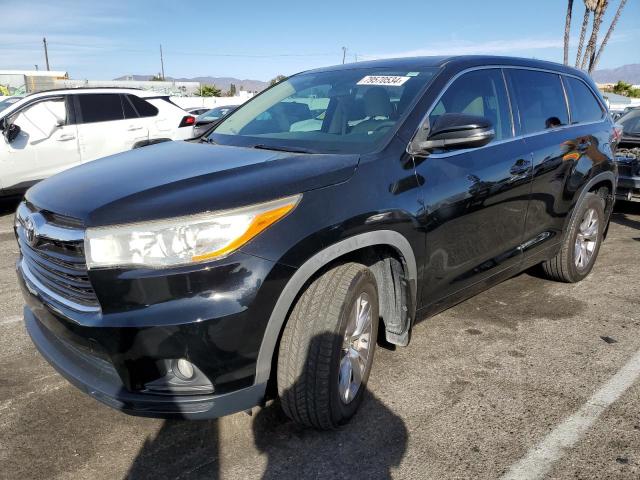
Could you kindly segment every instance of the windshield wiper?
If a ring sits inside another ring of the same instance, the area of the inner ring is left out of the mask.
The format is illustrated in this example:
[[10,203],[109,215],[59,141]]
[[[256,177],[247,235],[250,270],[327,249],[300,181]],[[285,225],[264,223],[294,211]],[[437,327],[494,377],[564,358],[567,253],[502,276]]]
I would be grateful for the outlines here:
[[292,147],[274,146],[262,144],[257,144],[251,148],[260,149],[278,151],[294,153],[310,154],[315,152],[309,150]]

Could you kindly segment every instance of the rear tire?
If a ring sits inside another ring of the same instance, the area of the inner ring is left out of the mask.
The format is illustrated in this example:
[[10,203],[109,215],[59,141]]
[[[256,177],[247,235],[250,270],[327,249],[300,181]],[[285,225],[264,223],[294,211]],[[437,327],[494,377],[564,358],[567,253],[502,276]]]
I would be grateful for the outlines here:
[[605,228],[605,200],[598,194],[589,191],[577,206],[566,233],[560,250],[556,256],[542,264],[543,271],[547,277],[553,280],[570,283],[578,282],[588,276],[594,265],[601,245]]
[[355,263],[345,263],[329,270],[314,280],[302,294],[293,309],[282,336],[278,357],[277,378],[278,392],[283,410],[291,419],[300,424],[322,430],[331,429],[347,422],[356,412],[362,400],[372,363],[376,343],[379,315],[377,285],[373,273],[363,265]]

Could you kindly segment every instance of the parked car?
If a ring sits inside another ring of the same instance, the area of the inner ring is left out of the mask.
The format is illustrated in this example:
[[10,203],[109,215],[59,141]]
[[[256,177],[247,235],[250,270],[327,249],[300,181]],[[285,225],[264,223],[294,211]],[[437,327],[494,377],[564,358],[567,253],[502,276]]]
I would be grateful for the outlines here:
[[19,101],[24,97],[21,96],[9,96],[11,97],[6,97],[0,98],[0,112],[1,112]]
[[[608,226],[616,183],[613,125],[596,86],[584,72],[555,63],[504,57],[466,56],[372,61],[308,71],[291,77],[256,96],[214,127],[201,141],[164,143],[103,159],[59,174],[31,188],[17,210],[16,231],[21,254],[17,269],[24,297],[26,329],[43,356],[76,386],[107,405],[135,415],[206,419],[252,408],[277,395],[286,414],[301,424],[323,429],[347,423],[359,407],[371,368],[376,344],[406,346],[415,323],[538,263],[550,279],[577,283],[591,272]],[[326,107],[316,129],[290,130],[305,118],[319,118],[318,104]]]
[[622,137],[620,141],[620,147],[616,153],[616,161],[618,165],[619,175],[617,193],[617,198],[632,201],[640,201],[640,108],[635,108],[625,111],[627,112],[616,121],[622,128]]
[[192,138],[195,118],[172,103],[168,97],[133,89],[98,88],[86,89],[79,88],[41,92],[24,97],[0,113],[0,128],[5,140],[0,140],[0,182],[1,196],[21,194],[30,186],[43,179],[68,168],[116,153],[164,141]]
[[187,112],[197,117],[198,116],[208,111],[209,109],[205,107],[196,107],[194,108],[189,108],[185,109]]
[[199,136],[206,132],[211,126],[215,122],[225,117],[234,111],[239,106],[234,105],[232,106],[219,106],[204,112],[196,117],[194,132],[194,136]]

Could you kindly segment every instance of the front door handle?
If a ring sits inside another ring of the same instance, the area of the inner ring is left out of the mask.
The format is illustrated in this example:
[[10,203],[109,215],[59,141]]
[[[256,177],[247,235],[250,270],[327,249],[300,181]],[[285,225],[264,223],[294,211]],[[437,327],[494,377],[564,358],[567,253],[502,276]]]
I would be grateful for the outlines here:
[[133,131],[142,130],[143,127],[141,126],[131,126],[126,130],[129,131]]
[[68,141],[73,140],[76,138],[75,135],[71,134],[61,134],[57,139],[57,141]]

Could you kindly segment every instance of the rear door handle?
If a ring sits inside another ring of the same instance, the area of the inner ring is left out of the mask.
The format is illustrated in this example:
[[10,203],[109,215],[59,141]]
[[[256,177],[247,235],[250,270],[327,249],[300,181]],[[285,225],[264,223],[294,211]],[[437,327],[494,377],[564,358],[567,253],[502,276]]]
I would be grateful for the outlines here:
[[75,135],[71,134],[61,134],[57,139],[57,141],[67,141],[75,139]]
[[126,130],[129,131],[134,131],[141,130],[144,128],[141,126],[131,126]]
[[515,164],[511,167],[510,171],[511,175],[521,175],[528,172],[531,168],[531,162],[527,160],[523,159],[520,159],[515,162]]

